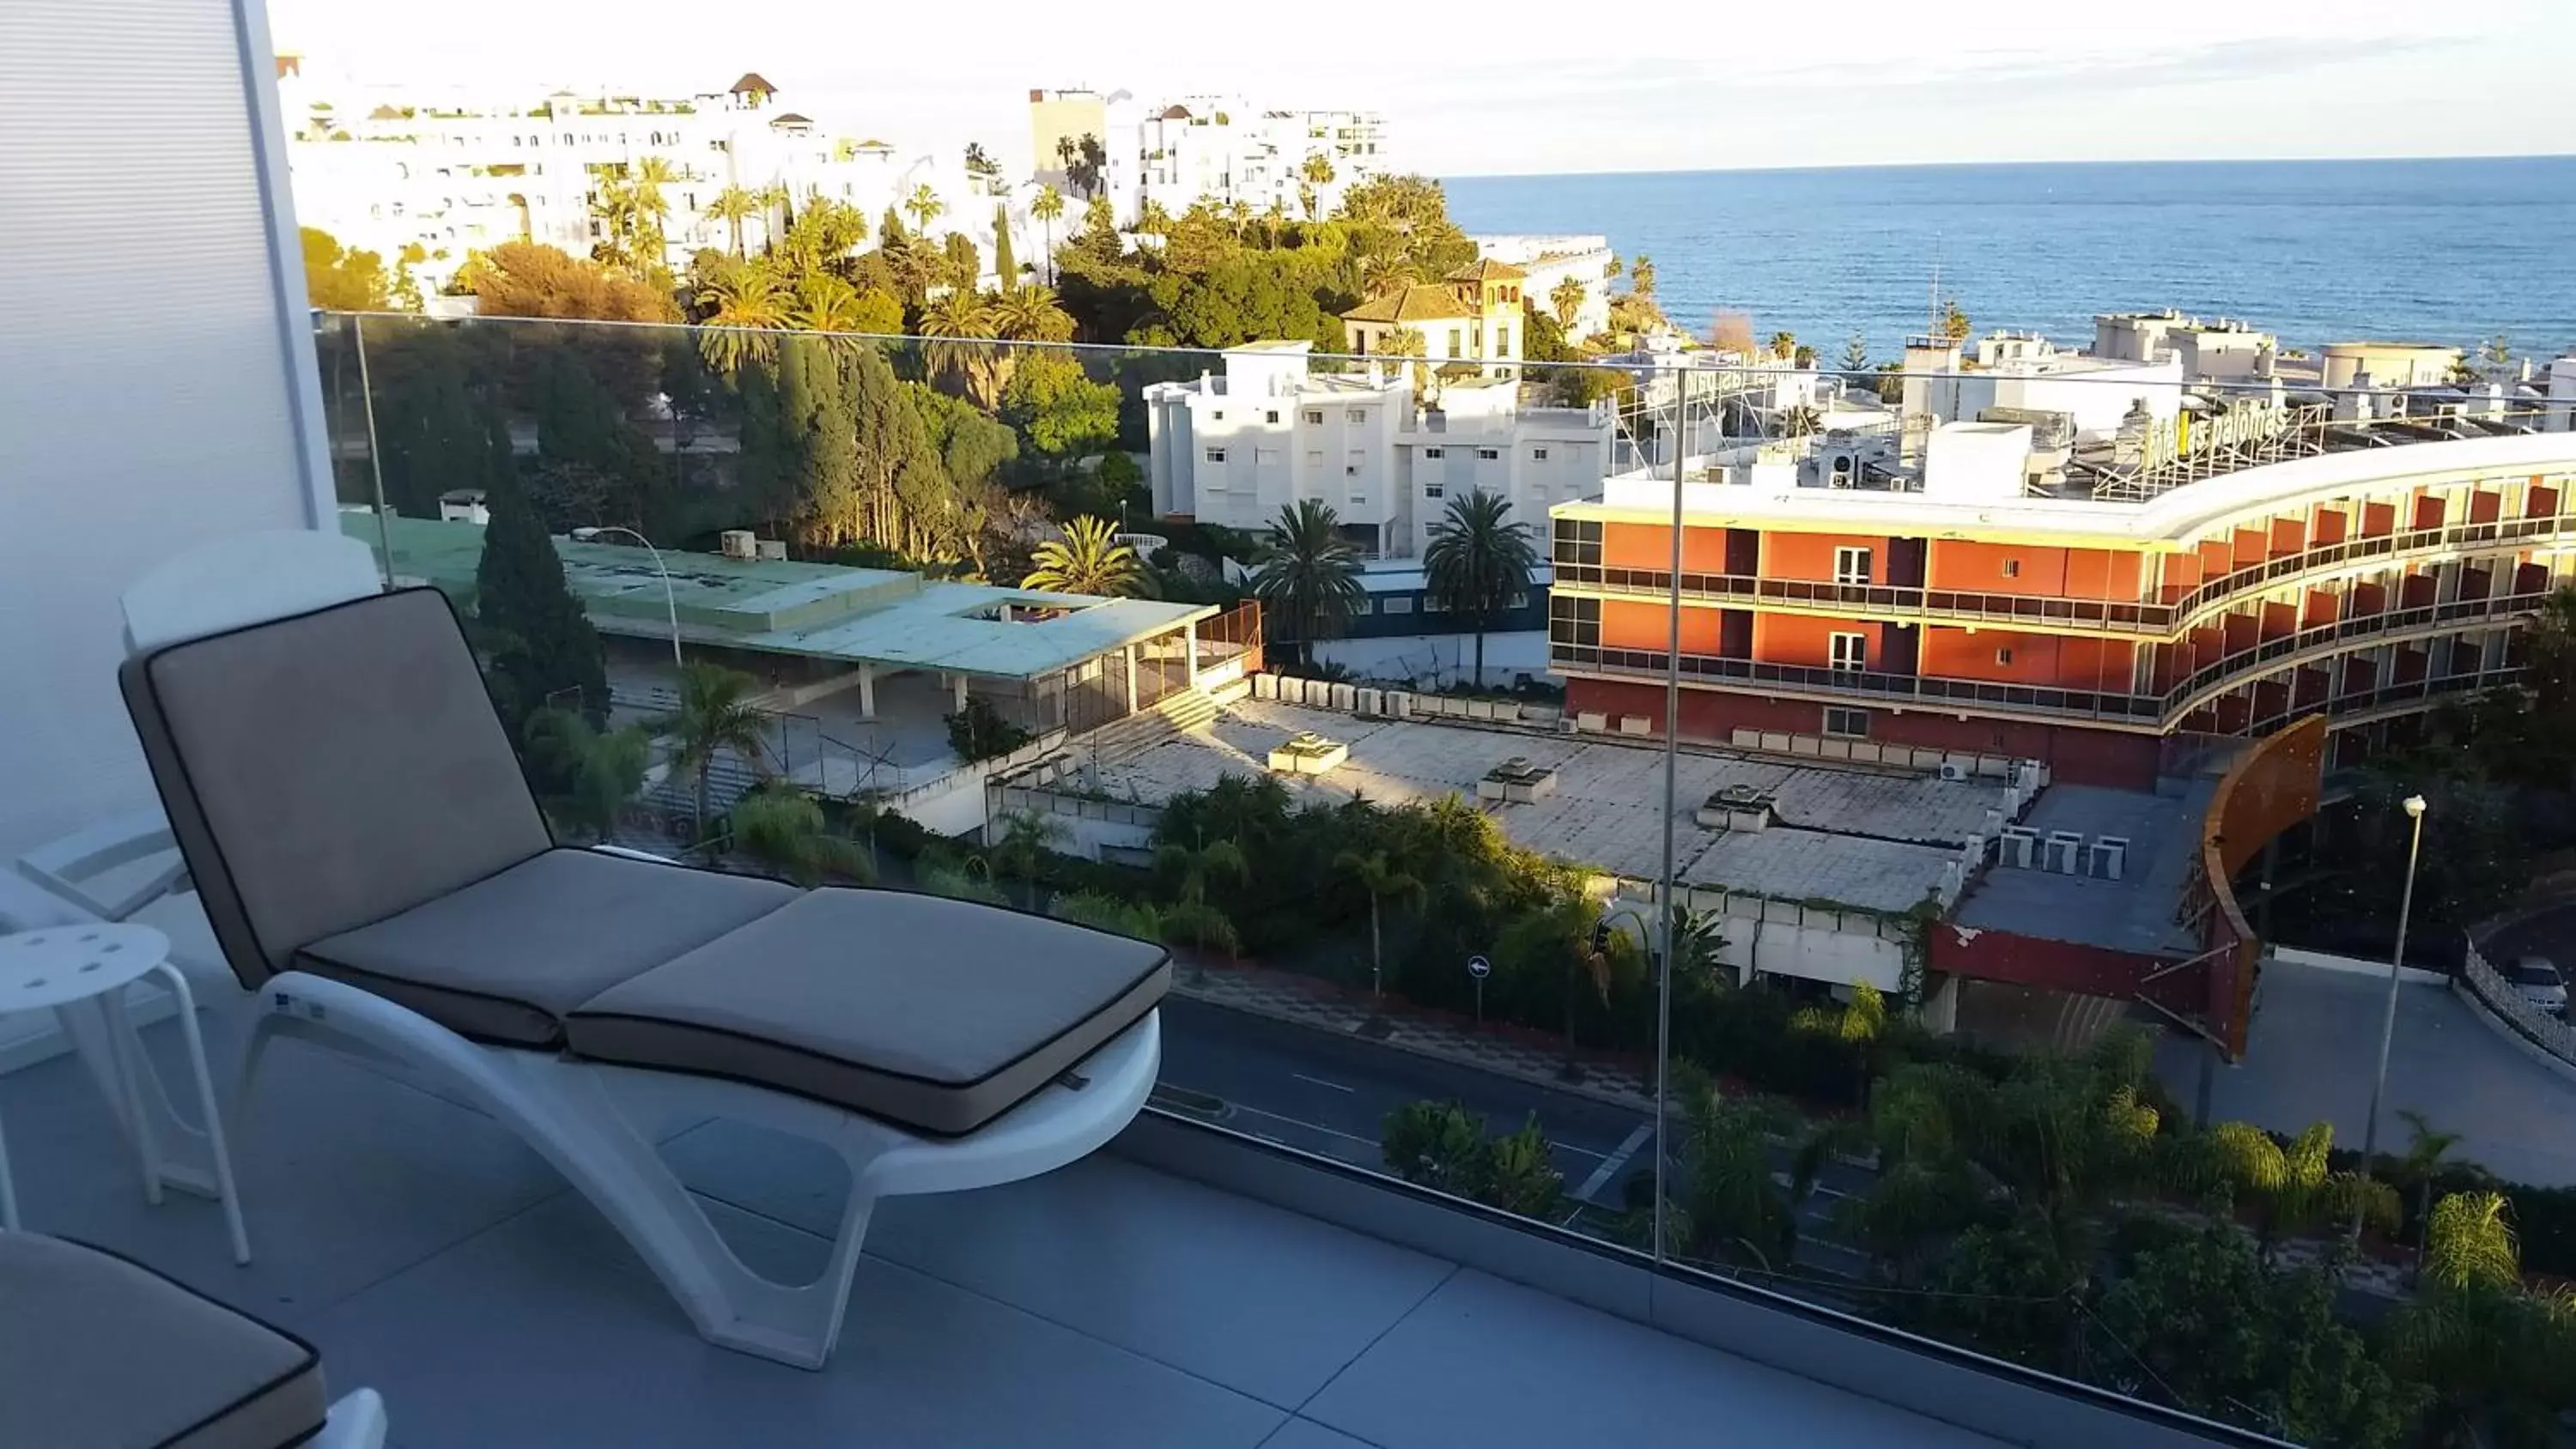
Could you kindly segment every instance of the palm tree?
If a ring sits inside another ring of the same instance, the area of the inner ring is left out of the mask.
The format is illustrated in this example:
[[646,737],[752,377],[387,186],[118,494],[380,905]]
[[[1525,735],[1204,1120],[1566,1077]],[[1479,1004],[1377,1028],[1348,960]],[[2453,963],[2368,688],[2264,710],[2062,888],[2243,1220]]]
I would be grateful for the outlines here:
[[1302,181],[1319,187],[1329,185],[1336,179],[1336,172],[1329,158],[1321,153],[1312,153],[1307,156],[1301,166],[1299,174]]
[[2238,1200],[2254,1208],[2256,1237],[2267,1261],[2281,1239],[2338,1225],[2365,1221],[2393,1229],[2401,1213],[2396,1191],[2373,1178],[2351,1171],[2336,1172],[2330,1168],[2333,1133],[2330,1123],[2314,1123],[2284,1148],[2267,1133],[2240,1122],[2220,1123],[2209,1135],[2221,1178],[2234,1190]]
[[1413,385],[1418,400],[1430,401],[1432,382],[1432,373],[1427,357],[1427,342],[1420,330],[1407,326],[1397,326],[1384,335],[1377,351],[1384,356],[1413,359],[1411,366]]
[[1335,635],[1364,599],[1357,550],[1340,535],[1337,511],[1317,500],[1307,499],[1283,508],[1267,531],[1267,554],[1253,578],[1253,591],[1271,620],[1271,632],[1294,647],[1300,662],[1310,662],[1313,641]]
[[764,201],[758,194],[739,185],[728,185],[715,196],[706,209],[707,215],[729,225],[733,255],[740,259],[745,254],[743,222],[764,212]]
[[900,205],[914,218],[916,233],[926,238],[930,222],[944,214],[946,207],[931,184],[924,182],[918,184]]
[[746,359],[766,355],[771,341],[758,334],[788,327],[793,304],[777,273],[764,262],[739,262],[711,269],[697,287],[697,302],[712,308],[700,333],[700,348],[710,366],[728,374],[736,370]]
[[1656,268],[1650,257],[1640,253],[1629,268],[1632,293],[1642,297],[1651,296],[1655,290]]
[[2410,1138],[2407,1152],[2394,1173],[2400,1183],[2414,1183],[2417,1197],[2416,1210],[2418,1238],[2417,1271],[2421,1277],[2430,1240],[2431,1196],[2434,1182],[2447,1155],[2463,1141],[2463,1134],[2434,1129],[2423,1114],[2412,1109],[2399,1109],[2397,1114],[2408,1127]]
[[1240,883],[1250,878],[1250,868],[1242,849],[1233,841],[1221,839],[1213,842],[1203,841],[1195,848],[1173,842],[1160,845],[1154,856],[1155,870],[1176,879],[1179,899],[1162,909],[1161,922],[1167,942],[1185,938],[1203,950],[1221,949],[1232,955],[1240,949],[1232,923],[1206,899],[1208,884],[1219,879]]
[[988,847],[986,854],[994,870],[1006,877],[1017,875],[1026,883],[1028,910],[1038,910],[1036,874],[1040,862],[1064,836],[1064,828],[1053,816],[1023,809],[1003,816],[1001,837]]
[[672,769],[694,776],[694,834],[702,842],[710,812],[710,773],[718,758],[730,754],[746,762],[757,776],[767,777],[770,771],[767,743],[768,715],[751,701],[758,684],[751,676],[716,665],[697,663],[683,669],[678,710],[663,723],[662,731],[673,739]]
[[1822,415],[1812,404],[1794,404],[1781,414],[1781,426],[1783,437],[1797,439],[1811,436],[1821,429]]
[[1158,201],[1147,199],[1141,206],[1133,229],[1138,233],[1154,235],[1158,237],[1168,237],[1173,227],[1173,221],[1167,209]]
[[1682,1255],[1705,1260],[1743,1262],[1770,1272],[1787,1266],[1794,1251],[1798,1230],[1791,1195],[1779,1186],[1770,1163],[1770,1139],[1782,1125],[1782,1114],[1758,1099],[1726,1097],[1713,1081],[1693,1069],[1676,1072],[1681,1118],[1672,1160],[1677,1194],[1666,1203],[1667,1243]]
[[1496,939],[1495,956],[1502,969],[1532,976],[1558,975],[1564,984],[1563,1059],[1560,1075],[1570,1081],[1578,1079],[1576,1019],[1583,986],[1588,982],[1607,1006],[1610,967],[1605,953],[1590,944],[1600,914],[1591,901],[1578,894],[1564,894],[1515,917]]
[[998,335],[1013,340],[1061,343],[1070,340],[1075,325],[1050,286],[1030,285],[1007,292],[991,306],[991,320]]
[[1044,230],[1047,285],[1051,287],[1055,278],[1053,230],[1055,222],[1063,216],[1066,206],[1066,199],[1058,188],[1051,184],[1042,187],[1031,203],[1030,212],[1032,218],[1040,222]]
[[1449,500],[1442,520],[1433,526],[1423,558],[1427,594],[1441,609],[1469,616],[1475,639],[1474,685],[1482,689],[1486,632],[1511,608],[1514,598],[1525,598],[1537,559],[1528,525],[1510,520],[1511,503],[1501,495],[1474,489]]
[[1793,331],[1782,330],[1774,333],[1769,341],[1768,350],[1774,358],[1784,360],[1790,359],[1794,355],[1797,345]]
[[1425,897],[1425,883],[1390,859],[1388,852],[1383,849],[1362,853],[1345,849],[1335,859],[1335,870],[1351,877],[1370,895],[1370,935],[1373,996],[1383,996],[1382,910],[1386,902],[1410,900],[1419,904]]
[[953,374],[970,397],[989,413],[998,407],[1001,379],[994,348],[989,342],[996,330],[993,312],[979,293],[959,287],[924,309],[919,322],[919,335],[932,340],[926,349],[926,361],[935,373]]
[[1023,579],[1021,587],[1041,591],[1106,596],[1136,595],[1145,576],[1142,564],[1132,547],[1118,540],[1114,526],[1106,520],[1083,515],[1065,525],[1063,539],[1040,542],[1031,554],[1035,568]]
[[1587,290],[1579,279],[1567,275],[1549,292],[1549,299],[1554,315],[1562,328],[1569,329],[1574,327],[1587,296]]
[[860,330],[859,291],[848,282],[829,271],[813,271],[798,277],[787,319],[790,325],[805,330],[824,332],[846,332]]
[[2446,1195],[2427,1214],[2424,1231],[2427,1252],[2422,1274],[2425,1283],[2454,1291],[2478,1287],[2508,1287],[2520,1284],[2518,1247],[2505,1217],[2506,1200],[2496,1192],[2475,1192]]

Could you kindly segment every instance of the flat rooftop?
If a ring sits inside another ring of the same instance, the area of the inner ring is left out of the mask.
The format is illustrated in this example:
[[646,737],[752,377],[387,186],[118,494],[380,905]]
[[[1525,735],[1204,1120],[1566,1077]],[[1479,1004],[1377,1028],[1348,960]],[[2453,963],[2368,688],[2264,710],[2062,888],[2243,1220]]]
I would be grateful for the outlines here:
[[[667,639],[675,608],[682,637],[695,643],[869,665],[1021,679],[1045,675],[1220,612],[1216,606],[1057,593],[929,579],[909,572],[784,560],[747,560],[664,549],[659,567],[651,551],[634,545],[556,538],[568,585],[602,633]],[[482,550],[483,526],[468,522],[417,519],[357,508],[342,510],[343,531],[374,548],[391,547],[390,572],[455,594],[471,589]],[[662,567],[669,568],[670,596],[666,604]]]
[[2145,954],[2194,956],[2202,946],[2176,917],[2215,781],[2199,777],[2183,795],[2150,793],[2055,783],[2043,791],[2020,823],[2045,839],[2056,830],[2074,833],[2089,842],[2104,835],[2129,841],[2124,878],[2115,881],[2016,867],[1999,860],[1963,898],[1953,917],[1957,925]]
[[[1649,880],[1661,875],[1663,751],[1654,745],[1434,722],[1380,720],[1248,697],[1227,705],[1214,722],[1196,731],[1171,733],[1126,760],[1103,764],[1101,786],[1111,795],[1157,805],[1185,791],[1209,788],[1227,774],[1265,775],[1268,751],[1301,731],[1350,745],[1350,760],[1321,778],[1278,776],[1292,792],[1326,804],[1361,796],[1380,803],[1428,802],[1453,793],[1473,798],[1485,773],[1515,756],[1557,773],[1556,793],[1532,803],[1488,803],[1485,808],[1517,844],[1624,876]],[[1685,750],[1678,762],[1677,876],[1689,884],[1790,900],[1829,900],[1862,909],[1901,913],[1938,887],[1961,845],[2003,801],[2000,781],[1964,782]],[[1763,831],[1732,833],[1700,826],[1692,814],[1710,795],[1731,785],[1772,793],[1777,822]]]

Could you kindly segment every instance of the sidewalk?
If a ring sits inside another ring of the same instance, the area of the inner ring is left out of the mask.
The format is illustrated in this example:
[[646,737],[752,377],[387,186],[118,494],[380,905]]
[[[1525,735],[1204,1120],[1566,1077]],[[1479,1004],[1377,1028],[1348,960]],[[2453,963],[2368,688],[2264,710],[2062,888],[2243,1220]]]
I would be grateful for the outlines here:
[[1353,1037],[1644,1113],[1653,1111],[1652,1080],[1635,1062],[1578,1050],[1582,1081],[1564,1081],[1562,1047],[1542,1040],[1532,1041],[1517,1029],[1476,1024],[1407,1005],[1394,1004],[1383,1014],[1373,1011],[1369,1000],[1310,977],[1251,966],[1211,962],[1177,951],[1172,991],[1195,1000]]

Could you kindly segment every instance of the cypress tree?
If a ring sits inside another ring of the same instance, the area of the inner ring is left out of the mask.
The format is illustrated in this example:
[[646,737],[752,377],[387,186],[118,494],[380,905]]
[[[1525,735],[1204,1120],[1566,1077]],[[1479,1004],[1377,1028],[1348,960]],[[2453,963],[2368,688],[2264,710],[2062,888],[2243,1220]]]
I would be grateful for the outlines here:
[[997,203],[995,218],[995,268],[999,278],[1000,289],[1006,293],[1016,291],[1018,283],[1016,262],[1011,239],[1007,203]]
[[778,401],[785,446],[781,452],[797,502],[794,513],[799,531],[815,543],[836,544],[866,536],[859,500],[857,447],[850,403],[829,346],[816,338],[798,336],[781,343]]
[[491,444],[497,457],[485,492],[488,517],[477,575],[477,621],[496,701],[515,738],[529,715],[550,705],[576,709],[596,725],[604,721],[609,703],[602,644],[582,607],[568,589],[560,556],[508,460],[506,433],[496,432]]

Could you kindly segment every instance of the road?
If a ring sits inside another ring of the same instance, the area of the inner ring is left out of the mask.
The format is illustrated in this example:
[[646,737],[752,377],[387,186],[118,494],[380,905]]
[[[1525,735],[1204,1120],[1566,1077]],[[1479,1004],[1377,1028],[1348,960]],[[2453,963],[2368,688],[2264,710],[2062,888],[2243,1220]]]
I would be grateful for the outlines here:
[[[1335,1033],[1171,996],[1163,1005],[1165,1031],[1158,1105],[1295,1148],[1374,1170],[1384,1170],[1379,1138],[1387,1113],[1415,1100],[1457,1100],[1486,1120],[1490,1132],[1513,1130],[1536,1113],[1571,1197],[1615,1213],[1625,1205],[1628,1179],[1653,1171],[1653,1125],[1646,1114],[1596,1099]],[[1809,1268],[1851,1274],[1862,1267],[1860,1256],[1826,1240],[1827,1218],[1838,1199],[1867,1185],[1866,1172],[1836,1163],[1827,1167],[1816,1193],[1801,1207],[1799,1262]],[[1790,1156],[1784,1148],[1774,1154],[1774,1170],[1786,1174]]]

